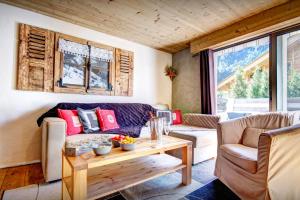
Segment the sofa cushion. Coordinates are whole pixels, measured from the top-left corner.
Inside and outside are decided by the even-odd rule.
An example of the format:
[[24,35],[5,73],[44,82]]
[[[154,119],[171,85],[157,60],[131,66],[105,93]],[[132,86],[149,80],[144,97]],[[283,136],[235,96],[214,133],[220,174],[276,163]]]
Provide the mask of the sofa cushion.
[[193,148],[198,148],[203,147],[214,144],[217,144],[217,137],[216,130],[214,129],[210,129],[202,128],[194,126],[178,125],[174,126],[171,126],[171,129],[169,135],[175,137],[188,140],[193,142]]
[[260,134],[264,132],[270,130],[268,129],[251,128],[246,128],[243,133],[242,142],[243,145],[254,148],[258,148],[258,143]]
[[77,108],[78,113],[80,120],[83,125],[83,129],[84,133],[89,133],[96,132],[100,130],[100,128],[98,120],[96,113],[96,109],[90,110],[84,110],[80,108]]
[[59,118],[64,119],[66,122],[67,127],[66,130],[66,134],[69,135],[73,135],[81,133],[83,130],[83,128],[81,122],[80,122],[77,110],[66,110],[58,109],[58,114]]
[[241,144],[225,144],[220,146],[220,151],[221,155],[234,164],[251,173],[256,173],[257,169],[257,155],[258,151],[257,148],[253,148],[245,146]]
[[182,124],[182,115],[181,110],[173,110],[172,113],[172,120],[173,118],[172,124],[175,125]]
[[114,111],[112,110],[107,110],[97,109],[96,112],[101,129],[103,131],[111,130],[120,128],[117,122]]

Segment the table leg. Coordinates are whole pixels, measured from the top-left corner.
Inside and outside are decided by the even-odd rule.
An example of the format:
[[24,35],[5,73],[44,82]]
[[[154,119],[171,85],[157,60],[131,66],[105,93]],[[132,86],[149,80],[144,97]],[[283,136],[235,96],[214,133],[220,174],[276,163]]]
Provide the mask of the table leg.
[[75,200],[80,200],[87,199],[87,169],[77,170],[73,169],[72,174],[73,182],[72,189],[73,187],[72,193],[73,191],[72,199]]
[[193,145],[189,144],[188,145],[182,148],[182,163],[186,165],[186,167],[182,169],[182,184],[187,185],[191,184],[191,176],[192,170],[191,172],[192,164],[192,146]]
[[65,157],[63,152],[62,154],[62,200],[68,200],[70,199],[72,194],[69,192],[65,183],[66,180],[65,179],[69,177],[71,177],[72,173],[72,169]]

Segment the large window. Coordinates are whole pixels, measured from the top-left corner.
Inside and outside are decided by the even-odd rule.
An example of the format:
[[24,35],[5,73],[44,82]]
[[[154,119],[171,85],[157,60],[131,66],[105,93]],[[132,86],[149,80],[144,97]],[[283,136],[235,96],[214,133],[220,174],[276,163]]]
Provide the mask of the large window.
[[224,119],[231,119],[255,113],[265,112],[269,111],[269,37],[259,39],[218,51],[214,52],[214,65],[216,70],[217,84],[217,113]]
[[300,111],[300,31],[294,31],[277,37],[277,109],[281,111]]

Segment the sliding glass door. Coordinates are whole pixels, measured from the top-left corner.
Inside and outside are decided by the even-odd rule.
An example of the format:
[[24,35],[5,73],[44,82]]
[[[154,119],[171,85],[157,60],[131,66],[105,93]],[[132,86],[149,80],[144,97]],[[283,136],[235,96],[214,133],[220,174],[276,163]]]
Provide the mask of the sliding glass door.
[[290,32],[277,36],[277,110],[282,111],[290,111],[295,112],[300,111],[300,30],[296,31]]
[[269,37],[266,37],[244,43],[214,52],[214,65],[216,70],[217,84],[216,92],[217,96],[216,100],[217,106],[217,114],[221,115],[222,120],[231,119],[251,114],[265,112],[269,112]]

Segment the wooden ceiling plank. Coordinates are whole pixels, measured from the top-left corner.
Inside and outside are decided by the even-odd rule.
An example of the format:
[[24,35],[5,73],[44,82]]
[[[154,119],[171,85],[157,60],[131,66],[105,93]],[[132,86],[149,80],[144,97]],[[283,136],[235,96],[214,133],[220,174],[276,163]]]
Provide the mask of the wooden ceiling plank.
[[260,33],[266,33],[273,29],[283,28],[283,26],[299,23],[298,17],[300,17],[300,1],[294,0],[281,5],[271,8],[260,13],[249,17],[224,28],[200,37],[191,42],[191,53],[195,54],[205,49],[210,48],[218,47],[227,42],[231,42],[233,39],[237,40],[241,37],[247,37],[248,33],[252,38],[252,34]]
[[2,2],[63,20],[75,24],[101,32],[136,42],[161,50],[174,53],[189,46],[189,42],[195,38],[201,36],[225,26],[233,23],[243,17],[254,14],[288,0],[262,0],[258,1],[240,0],[191,0],[187,1],[181,0],[112,0],[83,0],[42,0],[0,0]]

